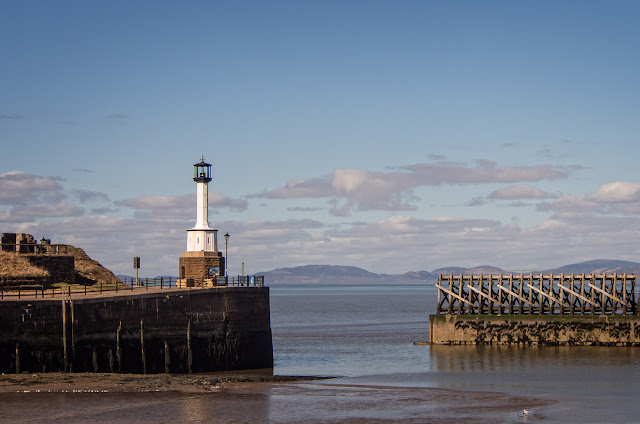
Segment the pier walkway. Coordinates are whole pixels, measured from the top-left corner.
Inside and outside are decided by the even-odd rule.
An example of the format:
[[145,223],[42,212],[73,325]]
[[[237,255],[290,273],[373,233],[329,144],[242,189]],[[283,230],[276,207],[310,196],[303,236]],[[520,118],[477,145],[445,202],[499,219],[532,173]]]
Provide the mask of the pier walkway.
[[11,287],[0,287],[0,301],[59,299],[102,298],[134,294],[170,292],[216,288],[223,289],[229,287],[264,287],[264,276],[230,276],[198,281],[192,279],[184,280],[173,278],[154,278],[126,279],[116,284],[105,284],[99,283],[91,286],[73,285],[64,285],[49,288],[39,285],[27,285]]

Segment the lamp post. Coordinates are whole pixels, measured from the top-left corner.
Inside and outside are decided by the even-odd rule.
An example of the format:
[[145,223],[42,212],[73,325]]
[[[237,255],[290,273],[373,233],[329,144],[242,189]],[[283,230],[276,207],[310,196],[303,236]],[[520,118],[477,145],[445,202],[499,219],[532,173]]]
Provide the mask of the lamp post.
[[228,245],[228,241],[230,237],[229,233],[228,232],[224,235],[225,241],[225,276],[229,275],[228,274],[228,253],[227,249]]

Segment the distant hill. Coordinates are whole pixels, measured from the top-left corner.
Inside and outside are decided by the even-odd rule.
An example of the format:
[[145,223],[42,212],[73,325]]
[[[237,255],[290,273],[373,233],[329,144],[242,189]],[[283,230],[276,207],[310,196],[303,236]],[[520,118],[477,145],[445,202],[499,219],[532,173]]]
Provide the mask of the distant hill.
[[265,281],[269,284],[273,283],[290,284],[312,284],[329,282],[333,283],[352,284],[385,284],[420,281],[425,281],[432,276],[428,271],[409,272],[405,274],[394,275],[373,273],[357,267],[351,266],[321,265],[308,265],[290,268],[282,268],[267,272],[260,272],[256,274],[265,275]]
[[[431,282],[437,280],[439,274],[474,274],[505,273],[510,271],[489,265],[483,265],[470,268],[453,266],[440,268],[430,271],[412,271],[402,274],[378,274],[353,266],[319,265],[309,265],[297,267],[276,269],[268,272],[261,272],[256,274],[264,275],[266,284],[320,284],[325,283],[338,284],[385,284]],[[571,264],[543,271],[533,271],[531,272],[576,273],[604,272],[608,273],[619,272],[640,272],[640,263],[616,260],[597,259],[579,263]]]
[[616,272],[620,273],[625,272],[636,272],[640,271],[640,263],[618,260],[597,259],[573,264],[565,265],[564,266],[548,270],[545,272],[552,272],[557,273],[561,272],[568,273],[574,272],[585,273],[589,273],[594,272],[601,273],[605,272],[610,273]]
[[439,274],[458,273],[462,273],[471,274],[469,273],[477,274],[484,273],[482,274],[493,273],[499,273],[505,271],[495,266],[485,265],[475,267],[471,268],[457,267],[451,267],[439,268],[430,272],[436,276]]

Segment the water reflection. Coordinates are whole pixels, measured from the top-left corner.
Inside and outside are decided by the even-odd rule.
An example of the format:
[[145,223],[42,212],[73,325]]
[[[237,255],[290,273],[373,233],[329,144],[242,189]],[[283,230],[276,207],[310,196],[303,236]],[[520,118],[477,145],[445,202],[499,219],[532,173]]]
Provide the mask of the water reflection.
[[596,366],[601,367],[632,367],[638,365],[639,357],[637,353],[637,348],[614,347],[576,346],[528,346],[482,345],[454,346],[430,345],[429,350],[430,364],[432,371],[457,372],[499,372],[503,373],[550,366],[563,368]]
[[268,387],[256,387],[250,384],[240,389],[212,389],[211,393],[148,392],[144,393],[3,393],[0,399],[0,408],[3,412],[2,422],[23,422],[74,423],[97,422],[109,423],[130,422],[262,422],[270,415],[271,396]]

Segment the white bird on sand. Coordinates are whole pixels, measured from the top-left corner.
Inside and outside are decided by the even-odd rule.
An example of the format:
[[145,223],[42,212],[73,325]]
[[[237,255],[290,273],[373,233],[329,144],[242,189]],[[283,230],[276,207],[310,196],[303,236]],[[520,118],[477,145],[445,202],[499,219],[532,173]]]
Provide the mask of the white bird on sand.
[[524,409],[523,411],[524,415],[527,415],[531,412],[528,410]]

